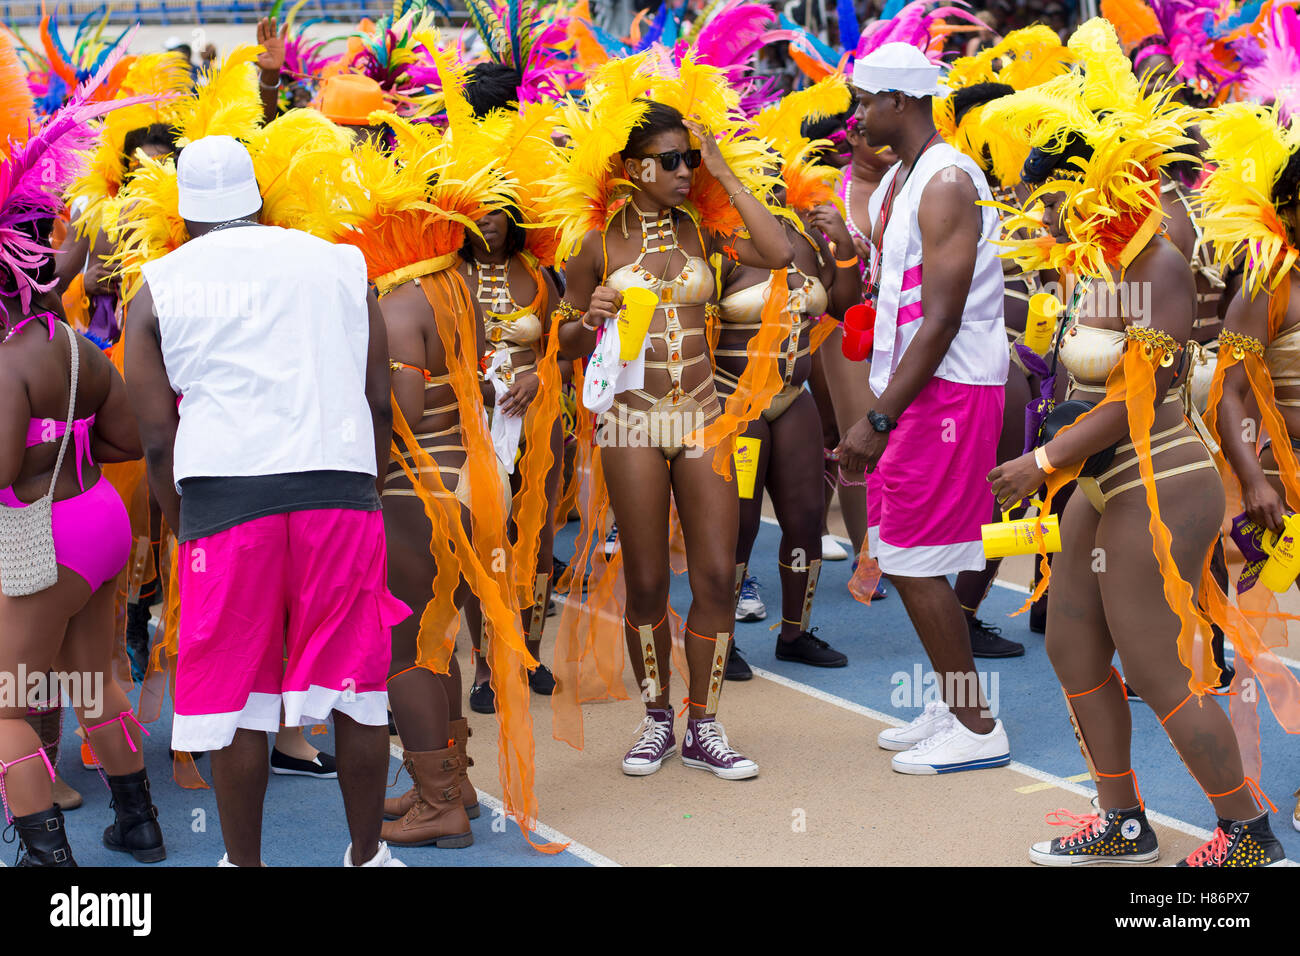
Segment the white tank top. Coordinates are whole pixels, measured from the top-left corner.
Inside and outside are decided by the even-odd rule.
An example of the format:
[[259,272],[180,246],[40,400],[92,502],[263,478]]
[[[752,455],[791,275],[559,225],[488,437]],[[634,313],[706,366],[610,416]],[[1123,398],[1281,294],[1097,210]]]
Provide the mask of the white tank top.
[[[926,184],[945,168],[958,167],[969,175],[981,200],[993,199],[984,175],[970,158],[940,140],[924,151],[896,196],[883,239],[883,253],[870,379],[871,388],[877,396],[884,391],[921,323],[922,240],[918,220],[920,198]],[[991,207],[977,207],[981,217],[981,233],[972,280],[959,330],[935,372],[935,377],[958,383],[981,385],[1006,385],[1009,363],[1003,316],[1004,287],[1003,272],[993,241],[999,230],[999,215]],[[897,163],[883,178],[869,202],[871,223],[878,221],[883,200],[900,168]]]
[[367,273],[362,252],[348,245],[334,245],[297,230],[251,225],[221,229],[193,240],[143,268],[158,319],[163,359],[171,386],[181,397],[174,455],[175,483],[193,477],[242,477],[327,470],[376,474],[373,426],[365,389],[368,343]]

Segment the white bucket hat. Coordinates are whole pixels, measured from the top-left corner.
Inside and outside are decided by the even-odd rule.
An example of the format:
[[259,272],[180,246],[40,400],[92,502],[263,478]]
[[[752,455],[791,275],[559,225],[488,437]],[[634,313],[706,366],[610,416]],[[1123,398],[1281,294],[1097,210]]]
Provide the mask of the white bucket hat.
[[180,216],[187,221],[201,223],[217,223],[242,218],[259,210],[263,204],[251,159],[245,147],[231,136],[215,135],[202,138],[191,143],[181,151],[177,171]]
[[950,89],[941,82],[941,67],[929,61],[921,51],[906,43],[895,42],[884,44],[864,58],[857,60],[854,65],[852,79],[854,86],[868,93],[897,92],[916,98],[948,95]]

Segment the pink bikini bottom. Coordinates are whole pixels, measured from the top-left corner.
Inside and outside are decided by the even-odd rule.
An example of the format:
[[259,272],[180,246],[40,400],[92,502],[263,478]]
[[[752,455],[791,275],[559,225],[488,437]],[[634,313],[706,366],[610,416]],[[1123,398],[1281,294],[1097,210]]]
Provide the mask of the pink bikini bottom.
[[[53,502],[52,521],[57,562],[82,577],[89,585],[93,592],[116,578],[128,561],[132,544],[130,521],[125,506],[113,485],[101,476],[93,486],[75,497]],[[9,488],[0,489],[0,505],[12,508],[26,507]]]

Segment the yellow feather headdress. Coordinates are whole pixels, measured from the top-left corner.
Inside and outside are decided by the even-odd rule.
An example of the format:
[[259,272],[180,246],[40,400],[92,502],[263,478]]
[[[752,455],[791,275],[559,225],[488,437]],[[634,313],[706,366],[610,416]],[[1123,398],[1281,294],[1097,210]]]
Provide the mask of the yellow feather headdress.
[[124,155],[126,135],[135,130],[157,124],[174,125],[178,103],[192,85],[189,70],[184,58],[175,53],[156,53],[139,56],[129,66],[118,93],[121,98],[143,95],[155,95],[164,98],[156,102],[132,105],[108,113],[102,123],[99,144],[91,156],[85,171],[67,191],[70,201],[84,198],[88,203],[75,224],[80,235],[94,237],[100,232],[105,202],[117,194],[124,180],[126,163],[132,158]]
[[[1054,268],[1111,281],[1109,263],[1114,263],[1128,242],[1149,217],[1160,212],[1159,175],[1164,165],[1186,157],[1175,150],[1191,142],[1183,131],[1197,119],[1197,112],[1171,102],[1172,88],[1143,94],[1119,46],[1112,26],[1097,18],[1079,28],[1069,45],[1083,67],[1032,88],[989,102],[984,109],[984,122],[1002,125],[1031,148],[1059,154],[1078,139],[1085,143],[1091,155],[1063,162],[1027,200],[1023,209],[997,204],[1004,213],[1003,235],[1025,228],[1032,238],[1000,240],[1004,257],[1014,258],[1023,269]],[[1064,193],[1063,214],[1068,241],[1057,244],[1037,233],[1042,225],[1040,197],[1048,193]]]
[[846,77],[841,73],[834,73],[807,88],[787,95],[777,103],[764,109],[753,120],[752,134],[772,144],[780,154],[788,207],[805,211],[828,201],[839,202],[834,192],[839,175],[836,169],[814,161],[818,151],[832,144],[825,140],[811,141],[802,134],[802,125],[807,120],[814,121],[841,114],[852,105],[852,95],[849,90]]
[[1198,203],[1198,221],[1220,264],[1225,267],[1244,253],[1245,283],[1252,296],[1266,287],[1274,289],[1300,257],[1296,236],[1279,215],[1273,200],[1273,189],[1291,157],[1300,149],[1300,122],[1283,125],[1276,108],[1247,103],[1230,103],[1210,112],[1199,128],[1210,146],[1205,154],[1206,164],[1213,167],[1201,188]]
[[[652,100],[676,108],[685,117],[699,122],[716,137],[720,153],[743,184],[761,197],[779,182],[762,171],[770,164],[768,143],[743,131],[746,122],[739,111],[739,97],[720,69],[698,63],[688,54],[677,67],[661,54],[648,52],[609,61],[593,71],[588,80],[586,107],[569,100],[562,106],[559,130],[570,139],[570,148],[564,151],[557,173],[551,177],[549,222],[559,231],[558,262],[568,259],[591,229],[603,229],[632,186],[619,175],[618,157]],[[688,210],[719,232],[730,233],[741,223],[716,180],[702,166],[695,172]]]
[[489,141],[499,143],[499,159],[503,173],[517,188],[520,224],[526,231],[526,249],[544,266],[554,265],[559,239],[556,229],[547,223],[552,198],[544,182],[559,168],[560,152],[550,136],[560,117],[560,108],[556,103],[537,102],[525,104],[519,111],[496,110],[482,121],[483,133]]
[[[344,200],[352,145],[350,136],[314,110],[292,110],[251,134],[247,145],[263,200],[262,223],[305,231],[329,241],[338,241],[358,215]],[[118,247],[114,259],[123,281],[123,297],[129,299],[139,287],[141,266],[174,250],[190,238],[180,214],[175,162],[169,158],[161,162],[146,157],[129,182],[105,206],[104,220],[107,231]]]
[[[953,92],[984,83],[1000,83],[1017,91],[1031,88],[1069,71],[1076,57],[1050,28],[1039,25],[1014,31],[997,44],[973,56],[956,60],[945,82]],[[993,174],[995,185],[1012,186],[1019,182],[1021,169],[1030,149],[1026,139],[1009,131],[1001,124],[985,121],[985,102],[969,108],[957,122],[953,95],[933,101],[934,122],[942,137]]]
[[465,68],[449,53],[436,48],[431,51],[438,63],[448,119],[446,132],[426,123],[415,124],[388,112],[371,113],[370,122],[389,124],[397,145],[387,153],[372,143],[357,144],[352,154],[352,173],[341,186],[342,201],[356,213],[357,223],[338,239],[357,246],[365,255],[369,274],[382,292],[399,280],[440,271],[453,263],[464,241],[466,229],[478,234],[476,223],[486,212],[519,204],[518,192],[505,176],[499,156],[500,142],[491,140],[492,127],[476,122],[463,94]]
[[230,52],[221,65],[210,72],[206,83],[198,88],[196,94],[177,104],[175,122],[178,132],[178,144],[182,147],[192,141],[211,135],[227,135],[247,141],[262,124],[263,106],[260,96],[255,61],[260,47],[253,45],[241,45]]

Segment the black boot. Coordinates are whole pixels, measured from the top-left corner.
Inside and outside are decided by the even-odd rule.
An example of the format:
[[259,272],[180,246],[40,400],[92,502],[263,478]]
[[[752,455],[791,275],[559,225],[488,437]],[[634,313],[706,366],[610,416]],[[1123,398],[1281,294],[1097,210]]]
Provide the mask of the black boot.
[[122,776],[107,776],[112,795],[112,806],[115,811],[115,822],[104,831],[103,842],[105,846],[116,851],[130,853],[136,861],[146,863],[160,862],[167,857],[161,831],[157,821],[157,810],[151,801],[147,771],[143,770]]
[[68,842],[62,812],[56,805],[47,810],[15,818],[14,822],[21,846],[25,852],[16,866],[22,867],[77,867]]

